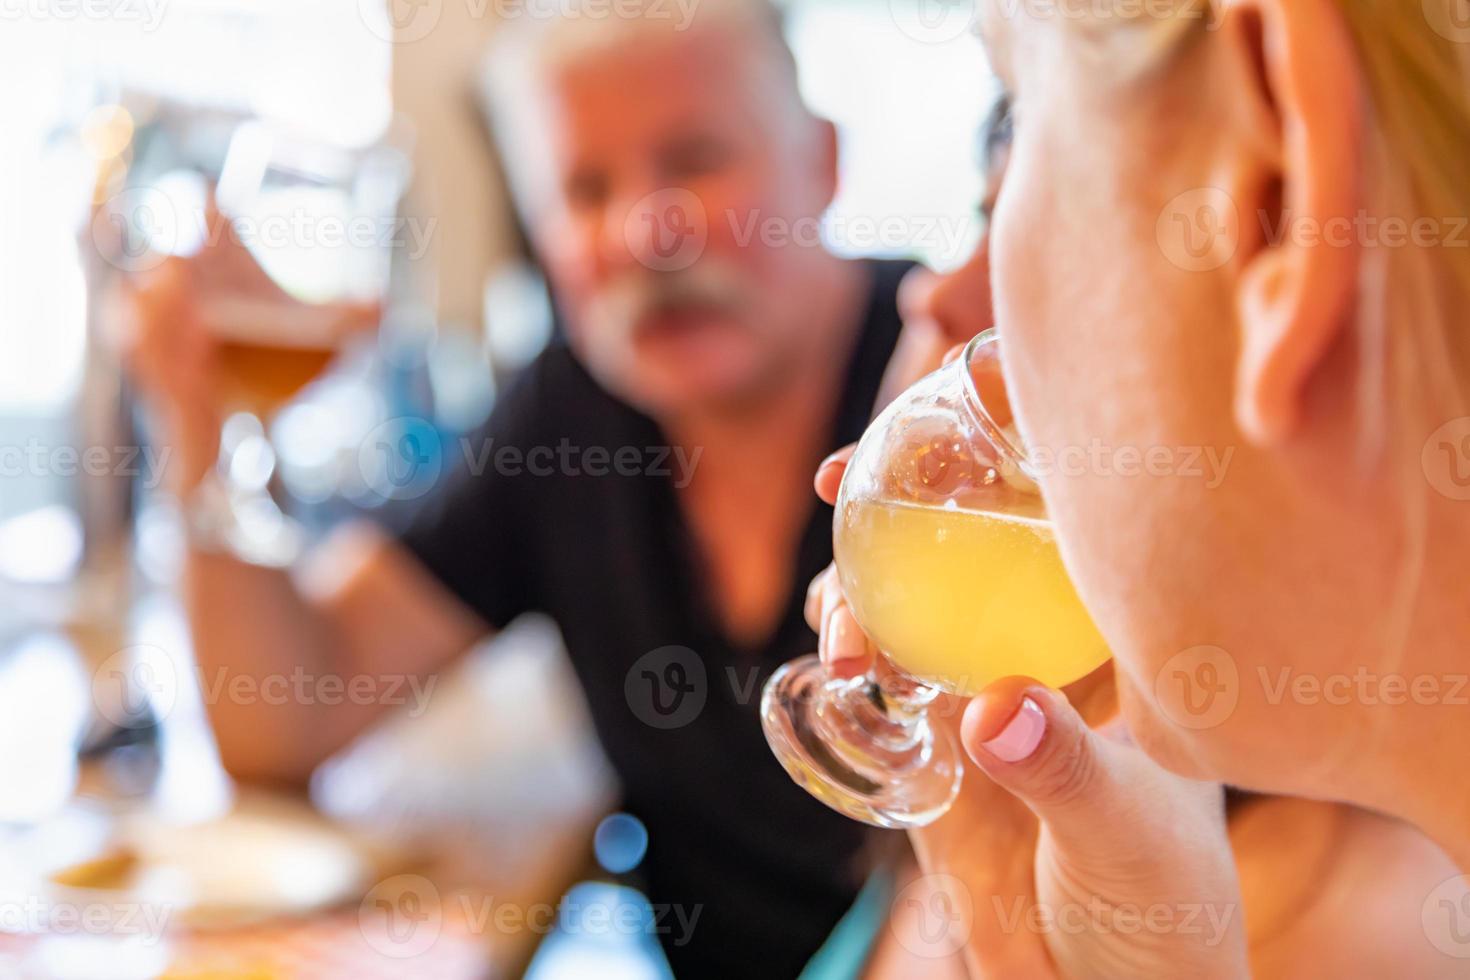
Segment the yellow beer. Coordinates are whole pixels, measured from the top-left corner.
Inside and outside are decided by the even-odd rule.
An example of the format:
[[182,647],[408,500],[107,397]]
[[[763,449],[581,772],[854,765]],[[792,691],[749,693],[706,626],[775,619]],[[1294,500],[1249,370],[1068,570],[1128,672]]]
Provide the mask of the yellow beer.
[[953,694],[974,695],[997,678],[1017,674],[1029,676],[1056,688],[1084,677],[1109,659],[1109,652],[1074,589],[1062,563],[1050,524],[1038,516],[860,500],[846,502],[835,527],[834,554],[844,590],[858,623],[902,671]]
[[232,339],[220,341],[218,348],[223,401],[228,407],[246,409],[267,420],[324,372],[337,353],[336,347],[258,343]]
[[230,410],[246,410],[268,421],[287,403],[324,372],[335,357],[346,329],[346,318],[340,309],[331,305],[308,305],[281,298],[262,300],[234,297],[213,297],[206,308],[206,322],[217,343],[222,403]]

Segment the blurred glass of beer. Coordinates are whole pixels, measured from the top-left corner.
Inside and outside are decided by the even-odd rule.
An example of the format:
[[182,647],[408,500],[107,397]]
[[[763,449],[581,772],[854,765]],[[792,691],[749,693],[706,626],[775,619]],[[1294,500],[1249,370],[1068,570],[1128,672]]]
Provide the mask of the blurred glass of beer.
[[352,313],[339,304],[311,305],[292,302],[283,303],[239,297],[220,297],[209,300],[205,320],[216,339],[222,386],[221,399],[230,410],[249,412],[267,422],[288,402],[323,373],[337,353]]

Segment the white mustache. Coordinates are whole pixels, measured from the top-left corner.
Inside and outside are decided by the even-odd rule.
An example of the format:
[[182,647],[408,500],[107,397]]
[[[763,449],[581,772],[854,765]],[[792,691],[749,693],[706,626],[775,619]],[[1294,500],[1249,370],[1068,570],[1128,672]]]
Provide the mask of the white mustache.
[[745,304],[747,290],[743,278],[728,267],[705,262],[685,270],[663,273],[648,271],[630,272],[601,291],[591,303],[592,316],[603,328],[614,328],[623,334],[630,334],[644,317],[675,308],[695,306],[728,313],[738,312]]

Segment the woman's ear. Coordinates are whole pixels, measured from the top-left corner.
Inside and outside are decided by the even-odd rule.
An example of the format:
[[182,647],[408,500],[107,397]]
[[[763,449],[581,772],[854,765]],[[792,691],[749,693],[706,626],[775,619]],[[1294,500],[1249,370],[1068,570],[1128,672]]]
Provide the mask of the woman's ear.
[[1234,403],[1236,421],[1248,440],[1269,446],[1291,437],[1298,425],[1306,387],[1341,331],[1349,327],[1357,288],[1360,251],[1361,162],[1365,85],[1352,37],[1335,0],[1237,0],[1227,8],[1221,32],[1223,43],[1238,46],[1239,62],[1248,66],[1268,111],[1259,116],[1278,130],[1270,135],[1276,173],[1262,183],[1259,200],[1250,203],[1261,234],[1249,236],[1235,296],[1241,334]]

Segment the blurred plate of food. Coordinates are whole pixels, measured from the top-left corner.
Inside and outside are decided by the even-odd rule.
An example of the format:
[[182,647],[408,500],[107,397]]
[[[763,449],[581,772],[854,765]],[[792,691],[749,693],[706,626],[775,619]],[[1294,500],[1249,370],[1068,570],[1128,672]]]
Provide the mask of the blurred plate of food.
[[299,917],[356,901],[396,862],[391,854],[322,817],[302,801],[254,792],[241,795],[228,813],[203,822],[172,823],[149,811],[114,811],[94,802],[77,802],[43,824],[10,834],[0,848],[0,900],[32,912],[0,927],[8,931],[48,932],[52,916],[94,917],[96,922],[131,912],[136,927],[196,930],[235,928],[277,919]]

